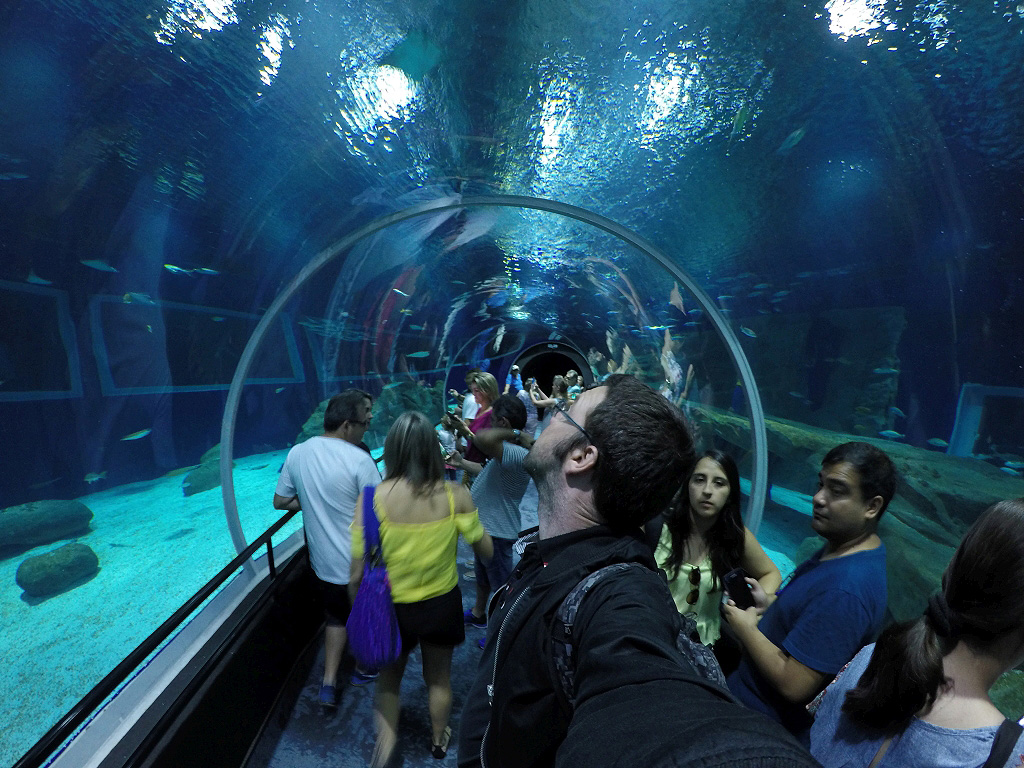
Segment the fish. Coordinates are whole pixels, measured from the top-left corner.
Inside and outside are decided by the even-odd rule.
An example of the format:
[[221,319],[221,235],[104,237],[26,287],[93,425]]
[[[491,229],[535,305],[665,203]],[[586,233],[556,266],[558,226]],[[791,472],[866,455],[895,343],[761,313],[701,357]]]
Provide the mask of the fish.
[[771,285],[768,283],[760,283],[752,287],[756,290],[762,291],[768,289]]
[[871,408],[862,405],[858,406],[854,409],[856,413],[863,414],[869,414],[873,412]]
[[718,295],[717,300],[721,302],[730,300],[734,298],[732,295],[723,294],[723,295]]
[[153,329],[151,324],[147,324],[146,327],[148,332],[153,333]]
[[406,308],[400,309],[400,313],[405,315],[409,315],[413,314],[413,310]]
[[51,285],[52,281],[47,280],[38,276],[34,271],[35,270],[31,270],[25,280],[29,283],[33,284],[42,285]]
[[99,473],[89,473],[84,477],[84,481],[89,484],[94,483],[106,477],[107,473],[106,471],[103,471]]
[[163,266],[164,268],[173,273],[180,274],[191,274],[192,270],[184,268],[171,264],[166,264],[166,262]]
[[410,325],[408,329],[416,331],[421,331],[423,330],[423,326],[421,325]]
[[695,308],[688,310],[686,314],[691,317],[698,317],[703,314],[703,310],[699,308]]
[[138,303],[146,305],[156,305],[157,303],[149,294],[138,292],[129,292],[124,294],[122,298],[123,302],[127,304],[134,303]]
[[684,324],[685,327],[696,327],[700,325],[700,323],[696,321],[689,321],[685,323]]
[[406,354],[406,357],[411,358],[425,358],[429,356],[430,352],[428,351],[420,351]]
[[728,141],[729,147],[742,131],[749,119],[751,110],[749,104],[743,103],[739,108],[735,114],[732,123],[732,128]]
[[791,132],[776,150],[776,154],[784,155],[791,151],[802,139],[806,133],[806,126],[803,126]]
[[1004,466],[1009,468],[1018,470],[1020,469],[1024,469],[1024,462],[1020,461],[1015,461],[1009,460],[1004,462]]
[[5,172],[0,174],[0,181],[15,180],[25,179],[29,176],[26,174],[16,172]]
[[757,338],[756,332],[749,328],[745,326],[740,326],[740,331],[745,335],[751,338]]
[[895,406],[891,406],[888,410],[889,414],[893,416],[901,418],[906,419],[906,414],[899,408]]
[[284,391],[285,389],[285,387],[279,387],[275,389],[275,394],[278,394]]
[[393,291],[401,296],[405,297],[409,297],[411,295],[397,288],[392,288]]
[[212,318],[211,316],[211,321],[216,322],[224,322],[225,318],[221,316],[213,316]]
[[140,439],[145,437],[151,433],[151,429],[147,428],[147,429],[140,430],[129,434],[119,439],[122,441],[131,441]]
[[189,271],[197,274],[212,275],[218,275],[221,273],[217,270],[209,268],[201,267]]
[[57,482],[63,478],[58,477],[49,480],[38,483],[33,484],[28,487],[32,490],[37,490],[42,488],[47,487]]
[[884,430],[877,433],[882,437],[888,439],[899,439],[904,437],[904,435],[893,430]]
[[666,330],[670,327],[666,325],[645,325],[644,328],[651,331],[661,331]]
[[812,271],[804,271],[796,274],[796,278],[801,279],[805,279],[810,277],[816,274]]
[[493,343],[493,348],[494,352],[498,352],[505,335],[506,327],[503,322],[499,327]]
[[1005,473],[1018,477],[1021,476],[1021,472],[1012,468],[1008,466],[1004,466],[999,469]]
[[669,304],[679,309],[680,312],[685,313],[685,311],[681,295],[679,289],[678,284],[674,282],[672,290],[670,291]]
[[940,448],[944,448],[948,447],[948,442],[942,439],[932,437],[934,438],[930,438],[926,441],[929,445]]
[[752,298],[757,297],[763,295],[763,291],[759,290],[754,290],[756,291],[753,291],[748,294],[748,298]]
[[872,373],[882,375],[890,375],[899,374],[900,370],[890,367],[878,367],[873,370]]
[[772,296],[774,298],[781,298],[789,295],[791,291],[787,289],[788,290],[780,290],[775,292]]
[[194,532],[196,528],[183,528],[165,537],[164,541],[170,541],[182,538]]
[[91,268],[101,271],[116,273],[118,269],[112,266],[102,259],[86,259],[84,260],[80,260],[80,263]]
[[790,391],[788,394],[792,397],[797,398],[795,399],[803,400],[805,396],[801,393],[797,391]]

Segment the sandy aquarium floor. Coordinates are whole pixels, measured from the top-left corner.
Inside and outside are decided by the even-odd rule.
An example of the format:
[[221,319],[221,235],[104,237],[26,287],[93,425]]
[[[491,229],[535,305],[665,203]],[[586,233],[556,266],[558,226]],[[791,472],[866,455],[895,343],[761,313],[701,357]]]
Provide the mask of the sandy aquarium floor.
[[[0,740],[0,765],[11,765],[108,672],[237,554],[228,535],[220,487],[184,498],[181,486],[184,474],[104,490],[78,498],[94,513],[89,534],[74,539],[91,547],[100,559],[100,571],[93,579],[66,592],[40,601],[27,602],[15,581],[16,568],[29,556],[51,551],[67,542],[45,545],[0,562],[0,685],[5,734]],[[286,450],[236,459],[235,493],[245,534],[251,541],[282,515],[270,503]],[[277,542],[302,525],[296,517],[274,538]]]
[[[183,474],[108,489],[79,498],[93,511],[92,531],[76,540],[91,546],[100,560],[100,571],[93,579],[66,592],[41,601],[27,602],[15,581],[16,568],[26,557],[51,551],[66,542],[47,545],[0,562],[0,685],[5,736],[0,741],[0,765],[11,765],[108,672],[235,556],[225,521],[220,487],[185,498],[181,488]],[[235,494],[245,534],[250,541],[269,527],[282,514],[270,505],[286,450],[235,459]],[[806,515],[772,504],[767,511],[758,538],[785,575],[794,567],[788,555],[810,531]],[[281,540],[302,524],[294,518],[274,540]]]

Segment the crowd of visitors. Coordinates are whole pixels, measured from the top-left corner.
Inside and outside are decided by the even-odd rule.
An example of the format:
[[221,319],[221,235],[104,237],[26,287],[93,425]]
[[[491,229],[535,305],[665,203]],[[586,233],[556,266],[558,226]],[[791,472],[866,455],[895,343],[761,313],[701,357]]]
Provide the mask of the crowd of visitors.
[[[1024,663],[1024,499],[996,503],[969,529],[921,619],[886,626],[888,588],[885,546],[877,529],[898,487],[895,466],[882,450],[863,441],[839,444],[822,458],[809,524],[823,546],[785,577],[742,520],[739,470],[733,458],[718,449],[696,455],[688,420],[673,402],[631,376],[614,374],[588,389],[575,371],[554,377],[550,397],[516,367],[507,376],[503,394],[489,372],[469,371],[466,396],[450,391],[463,416],[447,412],[439,428],[460,442],[439,449],[438,433],[423,414],[407,411],[391,426],[384,444],[385,479],[359,445],[369,421],[370,396],[353,390],[331,399],[321,437],[291,449],[274,498],[275,507],[303,509],[312,566],[322,586],[327,657],[319,701],[333,705],[349,603],[359,592],[365,543],[358,509],[370,493],[402,639],[401,658],[380,670],[373,710],[377,732],[373,768],[387,765],[396,744],[402,676],[411,650],[420,646],[431,727],[430,753],[444,759],[451,743],[451,659],[468,626],[482,628],[480,668],[463,704],[457,741],[459,766],[693,765],[740,766],[1024,766],[1023,729],[997,710],[988,692],[1002,672]],[[459,534],[475,550],[475,595],[464,605],[454,555]],[[523,531],[527,503],[539,524]],[[445,461],[462,479],[445,482]]]

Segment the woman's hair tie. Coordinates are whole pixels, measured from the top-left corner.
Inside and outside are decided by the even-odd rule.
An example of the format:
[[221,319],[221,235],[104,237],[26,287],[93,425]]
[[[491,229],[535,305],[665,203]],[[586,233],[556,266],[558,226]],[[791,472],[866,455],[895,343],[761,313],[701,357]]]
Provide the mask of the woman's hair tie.
[[930,596],[925,615],[937,635],[941,637],[953,639],[959,634],[959,622],[956,616],[949,606],[943,593]]

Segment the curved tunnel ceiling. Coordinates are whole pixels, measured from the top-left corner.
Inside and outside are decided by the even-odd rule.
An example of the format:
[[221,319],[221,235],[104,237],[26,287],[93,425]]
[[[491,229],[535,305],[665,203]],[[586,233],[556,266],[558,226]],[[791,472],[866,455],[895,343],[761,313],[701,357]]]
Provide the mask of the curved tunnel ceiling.
[[[638,233],[687,271],[729,316],[742,344],[752,344],[752,319],[912,304],[901,355],[929,424],[921,434],[948,434],[959,386],[967,380],[1012,385],[1021,365],[1021,345],[1010,343],[1021,315],[1019,245],[1022,240],[1023,14],[1014,3],[736,2],[345,2],[196,0],[11,3],[0,17],[2,111],[3,279],[68,290],[74,316],[98,293],[260,314],[313,256],[372,220],[416,204],[493,194],[536,196],[590,209]],[[629,348],[657,378],[666,342],[684,363],[708,353],[691,297],[603,238],[545,214],[453,210],[381,232],[298,299],[293,320],[321,340],[322,364],[359,382],[438,367],[439,357],[463,348],[469,364],[557,334],[608,359]],[[726,402],[733,380],[715,385]],[[341,384],[321,382],[321,395]]]

